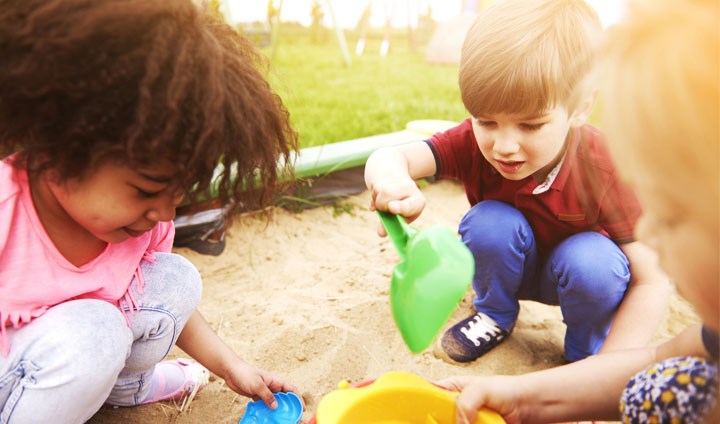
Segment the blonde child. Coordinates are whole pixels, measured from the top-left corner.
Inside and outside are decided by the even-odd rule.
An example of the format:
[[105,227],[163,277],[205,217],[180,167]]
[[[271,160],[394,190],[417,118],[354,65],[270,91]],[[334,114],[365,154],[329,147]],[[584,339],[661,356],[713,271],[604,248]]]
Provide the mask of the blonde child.
[[[371,209],[387,210],[413,220],[424,210],[426,200],[413,180],[429,176],[456,179],[462,183],[471,206],[459,225],[459,233],[474,255],[476,267],[473,281],[475,314],[451,326],[441,338],[438,355],[461,363],[475,360],[509,337],[520,311],[518,300],[527,299],[560,306],[567,328],[564,351],[567,361],[576,361],[603,351],[646,345],[664,313],[668,293],[666,279],[657,266],[654,253],[635,238],[635,225],[641,211],[634,194],[618,181],[602,133],[586,123],[594,103],[593,90],[576,90],[593,64],[593,38],[600,30],[599,20],[593,9],[581,0],[510,0],[497,2],[482,12],[467,34],[462,50],[459,78],[461,97],[471,116],[456,127],[425,141],[375,151],[367,161],[365,173],[367,186],[372,192]],[[602,185],[588,190],[587,181],[602,180]]]
[[604,73],[604,117],[615,151],[649,208],[649,217],[661,247],[661,262],[676,282],[679,292],[694,306],[702,321],[659,346],[607,353],[553,369],[517,376],[469,377],[451,378],[440,383],[447,387],[463,391],[458,399],[458,422],[465,422],[482,406],[496,409],[511,423],[533,423],[584,420],[620,420],[627,423],[720,423],[718,403],[718,331],[720,327],[719,206],[720,178],[718,164],[720,137],[718,118],[720,111],[719,63],[718,59],[720,12],[716,1],[677,2],[673,0],[633,0],[624,21],[609,30],[606,46],[610,66]]
[[[174,233],[172,220],[181,197],[196,205],[210,186],[218,162],[227,170],[219,176],[218,196],[221,203],[251,207],[271,197],[279,177],[276,163],[296,148],[296,137],[289,127],[287,111],[257,69],[259,57],[250,44],[219,19],[197,10],[191,1],[139,0],[2,0],[0,6],[0,151],[0,266],[0,423],[52,422],[79,423],[88,420],[103,404],[127,406],[180,398],[206,385],[209,370],[224,380],[232,390],[276,407],[273,392],[297,390],[284,379],[247,363],[222,342],[197,310],[201,294],[201,278],[191,262],[170,252]],[[193,358],[162,361],[175,343]]]

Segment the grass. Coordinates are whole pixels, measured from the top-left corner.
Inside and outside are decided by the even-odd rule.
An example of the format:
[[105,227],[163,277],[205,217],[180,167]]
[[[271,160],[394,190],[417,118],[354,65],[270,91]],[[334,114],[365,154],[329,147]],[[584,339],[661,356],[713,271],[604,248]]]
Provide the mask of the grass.
[[[357,36],[352,33],[345,34],[352,63],[349,67],[345,64],[340,47],[333,33],[328,30],[314,40],[311,32],[307,29],[290,26],[281,28],[277,47],[272,58],[269,79],[273,88],[282,98],[291,115],[291,123],[298,133],[301,147],[308,147],[402,130],[409,121],[421,119],[438,119],[459,121],[468,116],[460,99],[457,81],[458,65],[431,65],[424,62],[424,49],[422,45],[412,52],[405,32],[394,33],[389,54],[384,57],[379,56],[380,35],[368,37],[364,55],[358,56],[354,53]],[[261,49],[268,56],[272,56],[272,50],[268,47]]]
[[[340,47],[332,30],[324,29],[320,36],[313,34],[310,29],[287,23],[281,27],[275,52],[268,77],[273,88],[282,98],[291,115],[291,123],[299,135],[300,147],[309,147],[402,130],[409,121],[421,119],[439,119],[459,122],[468,116],[461,101],[457,81],[458,65],[428,65],[424,60],[424,50],[432,30],[417,34],[417,48],[413,52],[405,31],[397,30],[392,35],[390,53],[383,58],[379,54],[381,31],[376,29],[368,37],[364,54],[360,57],[354,52],[358,34],[353,31],[345,31],[352,64],[348,67],[345,63]],[[600,108],[598,104],[590,120],[591,125],[599,125]],[[271,47],[260,49],[268,57],[272,56]]]

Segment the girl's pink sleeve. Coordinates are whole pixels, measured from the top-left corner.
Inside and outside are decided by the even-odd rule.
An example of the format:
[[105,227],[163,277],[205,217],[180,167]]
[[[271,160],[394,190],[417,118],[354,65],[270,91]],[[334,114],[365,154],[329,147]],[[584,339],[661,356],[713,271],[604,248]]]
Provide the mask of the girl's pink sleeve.
[[166,252],[170,252],[172,248],[175,234],[174,224],[171,220],[167,222],[159,222],[152,231],[152,235],[149,248],[148,246],[148,251]]

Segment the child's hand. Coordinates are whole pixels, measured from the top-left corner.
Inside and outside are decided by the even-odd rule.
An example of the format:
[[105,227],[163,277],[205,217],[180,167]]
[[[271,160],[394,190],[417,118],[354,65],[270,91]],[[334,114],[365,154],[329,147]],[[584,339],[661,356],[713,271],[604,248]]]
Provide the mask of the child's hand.
[[494,410],[504,418],[507,424],[514,424],[522,421],[520,404],[518,402],[518,398],[512,378],[508,376],[493,376],[489,377],[452,377],[437,382],[436,384],[449,390],[461,392],[456,401],[457,410],[456,423],[474,423],[479,410],[483,407]]
[[240,394],[251,398],[255,400],[261,399],[266,405],[272,409],[277,408],[277,402],[272,393],[281,392],[295,392],[302,400],[302,397],[295,386],[287,382],[282,378],[243,362],[239,362],[236,366],[229,370],[229,374],[225,379],[226,384],[234,391]]
[[[376,184],[371,188],[372,196],[370,207],[371,211],[379,210],[401,215],[405,218],[408,223],[414,221],[422,212],[426,204],[426,198],[413,180],[408,178],[403,180]],[[381,224],[377,232],[382,236],[387,235]]]

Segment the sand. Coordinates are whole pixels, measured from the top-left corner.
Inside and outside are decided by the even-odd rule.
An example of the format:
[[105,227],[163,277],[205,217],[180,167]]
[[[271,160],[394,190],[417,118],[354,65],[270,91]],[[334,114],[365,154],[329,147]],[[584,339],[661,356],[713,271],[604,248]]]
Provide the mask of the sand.
[[[368,211],[369,194],[365,192],[342,201],[336,206],[325,206],[297,213],[278,208],[266,212],[240,215],[228,231],[226,250],[218,257],[201,255],[188,249],[175,249],[195,264],[204,278],[204,292],[200,310],[225,341],[249,362],[286,377],[300,388],[307,405],[301,422],[306,422],[313,416],[321,397],[336,388],[340,381],[358,382],[376,378],[389,371],[406,371],[430,380],[465,374],[515,374],[556,366],[562,363],[562,342],[565,329],[559,308],[532,302],[521,302],[522,309],[514,331],[507,341],[480,359],[468,365],[447,364],[433,355],[432,348],[420,354],[412,354],[404,343],[392,319],[388,299],[390,275],[398,257],[389,239],[376,235],[377,215]],[[249,400],[229,390],[222,380],[212,377],[209,385],[197,395],[185,412],[179,410],[181,405],[168,402],[129,408],[102,408],[90,422],[94,424],[161,423],[238,423]],[[435,225],[444,225],[454,230],[468,207],[462,188],[453,182],[439,182],[422,188],[429,201],[425,212],[413,225],[419,228]],[[698,319],[686,302],[674,294],[669,314],[654,337],[656,342],[668,339]],[[450,322],[471,314],[472,290],[469,290]],[[183,352],[175,347],[170,356],[182,356]]]

